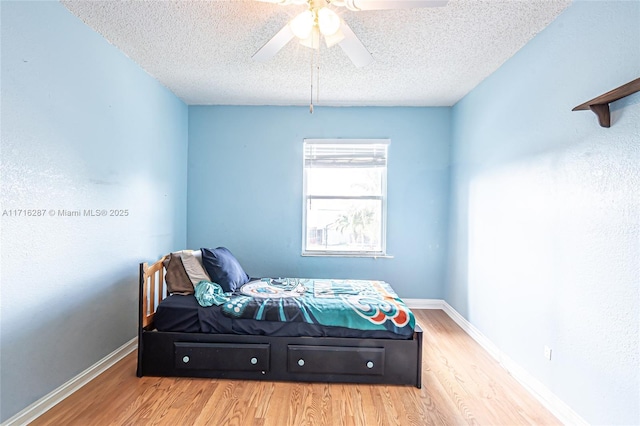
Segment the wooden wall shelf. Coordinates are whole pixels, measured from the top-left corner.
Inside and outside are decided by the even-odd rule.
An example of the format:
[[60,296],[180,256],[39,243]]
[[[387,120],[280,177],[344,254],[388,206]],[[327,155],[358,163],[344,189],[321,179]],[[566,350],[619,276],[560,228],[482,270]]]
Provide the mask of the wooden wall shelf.
[[640,77],[630,82],[593,99],[575,107],[572,111],[583,110],[591,110],[597,115],[600,125],[607,128],[610,127],[610,114],[609,103],[613,102],[640,91]]

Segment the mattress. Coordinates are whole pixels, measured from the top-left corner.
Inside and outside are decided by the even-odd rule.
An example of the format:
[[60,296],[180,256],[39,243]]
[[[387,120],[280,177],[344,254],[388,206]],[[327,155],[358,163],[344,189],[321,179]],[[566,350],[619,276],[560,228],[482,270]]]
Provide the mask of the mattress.
[[[261,335],[280,337],[319,337],[407,339],[412,338],[415,323],[413,315],[387,284],[379,281],[337,280],[305,280],[306,293],[280,297],[264,297],[265,290],[272,294],[274,289],[281,285],[282,280],[262,279],[247,284],[230,298],[228,302],[220,306],[201,307],[194,295],[184,295],[174,294],[164,299],[157,308],[154,318],[156,330],[174,332]],[[398,315],[406,318],[398,325]],[[388,310],[379,306],[390,309],[395,313],[390,316]],[[371,292],[375,286],[377,295]],[[243,311],[237,314],[239,305]]]

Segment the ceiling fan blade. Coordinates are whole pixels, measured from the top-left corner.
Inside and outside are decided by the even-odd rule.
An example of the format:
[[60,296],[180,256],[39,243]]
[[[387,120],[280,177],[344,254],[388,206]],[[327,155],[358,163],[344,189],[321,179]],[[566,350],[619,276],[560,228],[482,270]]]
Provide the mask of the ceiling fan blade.
[[287,24],[273,37],[260,48],[252,57],[255,60],[261,62],[267,61],[278,53],[294,36],[293,32],[291,30],[289,25]]
[[357,67],[362,67],[367,65],[373,61],[373,58],[366,48],[347,24],[343,22],[341,25],[340,29],[344,35],[344,39],[338,43],[342,49]]
[[279,4],[283,5],[296,4],[298,5],[305,4],[308,2],[306,0],[256,0],[260,2]]
[[345,5],[348,9],[353,11],[376,10],[406,9],[411,8],[438,7],[445,6],[448,2],[448,0],[344,0]]

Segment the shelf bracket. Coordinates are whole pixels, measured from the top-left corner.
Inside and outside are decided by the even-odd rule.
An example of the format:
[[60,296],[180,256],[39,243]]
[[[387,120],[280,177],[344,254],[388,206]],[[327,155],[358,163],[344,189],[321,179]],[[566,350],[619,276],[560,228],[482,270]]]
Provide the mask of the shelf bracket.
[[620,99],[640,91],[640,77],[630,82],[593,99],[575,107],[572,111],[585,110],[590,110],[594,112],[598,118],[600,126],[607,128],[610,128],[610,112],[609,103],[614,102]]
[[594,112],[598,118],[599,123],[601,127],[610,128],[610,113],[609,104],[605,103],[606,104],[597,104],[589,105],[590,110]]

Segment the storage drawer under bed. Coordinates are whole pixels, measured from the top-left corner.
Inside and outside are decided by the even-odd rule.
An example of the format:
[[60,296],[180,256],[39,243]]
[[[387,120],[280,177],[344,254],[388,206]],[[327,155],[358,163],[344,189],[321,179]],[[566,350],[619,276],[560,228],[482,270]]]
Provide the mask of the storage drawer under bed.
[[384,375],[385,348],[357,347],[322,346],[288,345],[287,354],[288,363],[287,370],[291,373],[345,374],[374,375]]
[[270,363],[270,344],[219,343],[174,342],[174,367],[180,369],[217,370],[230,371],[269,371]]

